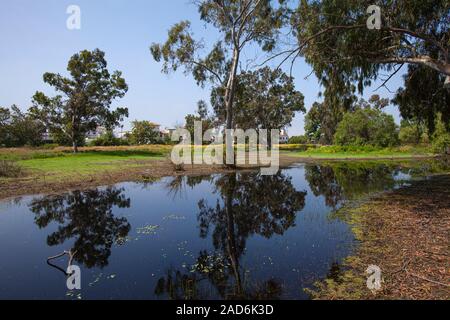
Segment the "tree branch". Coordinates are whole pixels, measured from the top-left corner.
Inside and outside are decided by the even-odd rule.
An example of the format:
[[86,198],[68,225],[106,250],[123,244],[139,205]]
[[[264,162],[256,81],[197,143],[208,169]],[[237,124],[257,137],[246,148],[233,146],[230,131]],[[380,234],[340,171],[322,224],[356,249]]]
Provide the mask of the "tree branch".
[[220,84],[221,82],[222,84],[222,79],[220,75],[216,72],[204,64],[194,60],[191,60],[187,62],[190,63],[191,63],[196,65],[202,68],[203,68],[209,72],[216,77]]

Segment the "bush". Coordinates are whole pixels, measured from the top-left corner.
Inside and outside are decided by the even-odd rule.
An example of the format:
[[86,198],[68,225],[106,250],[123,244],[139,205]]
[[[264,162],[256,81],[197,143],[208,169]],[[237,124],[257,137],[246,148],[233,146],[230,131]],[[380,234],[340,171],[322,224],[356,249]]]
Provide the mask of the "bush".
[[447,128],[445,124],[442,120],[442,114],[438,114],[437,116],[436,123],[436,129],[434,134],[432,143],[433,151],[434,153],[443,154],[450,154],[450,134],[447,130]]
[[17,164],[16,162],[8,160],[0,160],[0,177],[4,177],[13,178],[18,177],[22,175],[23,171],[22,167]]
[[432,146],[433,148],[433,152],[439,154],[450,154],[450,135],[449,133],[445,133],[435,137],[433,140]]
[[43,145],[39,148],[46,150],[51,150],[55,149],[59,147],[59,145],[55,143],[48,143]]
[[288,144],[298,144],[296,145],[307,144],[309,142],[307,137],[304,135],[300,136],[294,136],[289,139]]
[[416,128],[412,126],[407,126],[409,127],[401,127],[399,134],[399,139],[401,144],[416,144],[420,142],[419,135],[417,128]]
[[89,146],[116,146],[129,145],[128,141],[115,137],[113,133],[112,132],[108,132],[94,140],[89,143]]
[[344,115],[343,119],[338,125],[335,136],[335,144],[343,146],[372,146],[384,148],[394,146],[398,144],[398,131],[393,117],[377,109],[367,108],[360,108],[353,112],[349,112]]

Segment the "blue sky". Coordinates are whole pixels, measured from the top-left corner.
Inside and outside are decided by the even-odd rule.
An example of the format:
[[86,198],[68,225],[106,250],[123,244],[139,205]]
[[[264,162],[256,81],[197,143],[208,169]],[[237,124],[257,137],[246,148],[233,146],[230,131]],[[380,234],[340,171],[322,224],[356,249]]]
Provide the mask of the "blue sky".
[[[113,106],[127,106],[130,111],[130,118],[123,124],[129,129],[129,123],[135,119],[144,119],[156,122],[167,128],[183,122],[185,115],[195,111],[197,101],[201,99],[209,100],[209,91],[198,87],[193,79],[180,71],[170,75],[160,73],[161,66],[152,59],[149,50],[151,43],[164,41],[167,35],[167,31],[173,24],[182,20],[190,20],[196,38],[204,38],[206,43],[217,40],[218,36],[211,27],[205,28],[204,22],[200,21],[195,7],[186,0],[153,1],[144,0],[1,0],[0,8],[0,106],[18,105],[25,110],[30,106],[32,96],[37,90],[52,94],[51,89],[41,80],[44,72],[54,72],[65,74],[68,59],[77,51],[98,48],[105,51],[110,70],[121,70],[130,88],[125,98],[115,102]],[[305,95],[305,102],[308,109],[317,100],[320,89],[317,80],[314,76],[304,79],[312,71],[308,65],[299,60],[294,69],[297,89]],[[74,4],[81,8],[81,30],[71,30],[66,29],[67,7]],[[298,113],[289,130],[290,135],[303,133],[303,123],[304,115]],[[390,91],[395,91],[403,83],[400,74],[389,82]],[[393,97],[384,87],[376,92],[384,97]],[[398,122],[398,113],[395,107],[389,107],[387,111],[395,116]],[[367,88],[365,94],[366,98],[374,94],[375,84],[373,88]]]

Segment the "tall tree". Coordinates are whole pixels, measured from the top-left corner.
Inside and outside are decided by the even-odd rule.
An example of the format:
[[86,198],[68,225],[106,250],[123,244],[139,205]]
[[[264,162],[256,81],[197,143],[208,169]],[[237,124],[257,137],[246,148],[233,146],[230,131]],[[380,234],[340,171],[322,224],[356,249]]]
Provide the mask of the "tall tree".
[[20,110],[18,106],[12,105],[10,109],[4,108],[0,108],[0,146],[13,147],[18,147],[26,145],[35,146],[42,144],[43,136],[45,128],[44,124],[39,121],[32,118],[29,113],[25,113]]
[[442,120],[445,124],[447,131],[450,131],[450,90],[447,90],[444,85],[445,80],[445,76],[425,67],[419,66],[409,66],[407,74],[404,77],[404,88],[399,89],[393,101],[399,108],[401,114],[404,119],[415,122],[420,126],[426,125],[431,137],[434,132],[438,113],[442,114]]
[[161,140],[159,128],[159,125],[149,121],[137,121],[137,120],[132,123],[132,131],[128,138],[133,145],[143,145],[154,144]]
[[[234,110],[235,123],[236,127],[246,130],[249,129],[281,129],[290,125],[297,112],[305,112],[304,101],[304,97],[301,92],[297,91],[293,79],[279,69],[273,70],[267,67],[253,71],[243,72],[238,79],[236,87],[236,96]],[[215,94],[221,90],[215,89],[212,95],[213,106],[219,119],[223,119],[225,115],[220,94]]]
[[208,82],[225,88],[223,95],[224,107],[226,111],[226,129],[234,129],[233,116],[233,110],[238,76],[240,72],[240,64],[243,51],[247,48],[257,45],[264,51],[268,52],[274,49],[277,36],[286,19],[287,5],[285,0],[278,0],[278,5],[269,0],[199,0],[194,2],[199,11],[201,19],[216,29],[220,36],[220,40],[213,45],[211,51],[202,58],[200,52],[204,47],[202,41],[195,41],[191,34],[189,21],[183,21],[173,26],[168,33],[168,40],[163,44],[152,44],[151,53],[156,61],[163,61],[163,73],[175,71],[180,67],[184,67],[185,73],[191,73],[199,85],[204,85]]
[[305,133],[308,138],[308,140],[314,143],[327,144],[331,144],[333,140],[335,129],[342,118],[342,112],[338,111],[333,111],[332,108],[327,108],[325,102],[319,103],[320,102],[315,102],[310,109],[305,118]]
[[[346,1],[324,0],[302,0],[291,21],[298,41],[297,46],[292,50],[287,50],[288,59],[304,55],[307,62],[312,65],[316,74],[320,80],[328,78],[330,73],[338,71],[341,78],[347,81],[357,83],[360,91],[372,80],[376,79],[383,70],[392,71],[392,74],[384,79],[386,83],[405,64],[419,65],[436,71],[446,76],[450,84],[450,54],[449,47],[450,35],[448,26],[450,11],[448,0],[419,1],[397,0],[350,0]],[[370,14],[366,12],[371,5],[377,5],[381,10],[381,29],[368,30],[367,24]]]
[[33,107],[29,110],[35,117],[41,119],[50,129],[53,133],[66,136],[72,143],[74,152],[78,152],[78,141],[83,138],[88,131],[93,130],[101,124],[109,129],[119,124],[128,113],[128,108],[118,108],[114,111],[110,110],[111,104],[114,99],[123,97],[127,91],[128,87],[120,71],[116,71],[111,74],[108,70],[104,52],[97,49],[93,51],[84,50],[72,56],[68,64],[67,70],[70,75],[69,79],[59,74],[51,73],[45,73],[43,77],[44,81],[55,89],[59,94],[51,98],[40,92],[36,92],[33,98]]
[[202,130],[203,134],[208,130],[214,128],[215,122],[213,118],[209,113],[208,106],[206,102],[201,99],[198,103],[197,114],[188,114],[185,118],[185,129],[188,130],[191,135],[191,138],[193,138],[195,133],[195,122],[198,121],[202,123]]

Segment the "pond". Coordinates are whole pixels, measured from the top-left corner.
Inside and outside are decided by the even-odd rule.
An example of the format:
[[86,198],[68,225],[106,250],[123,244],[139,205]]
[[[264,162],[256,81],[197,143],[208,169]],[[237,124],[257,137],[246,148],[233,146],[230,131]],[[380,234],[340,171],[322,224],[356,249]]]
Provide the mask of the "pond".
[[[376,162],[301,164],[280,171],[276,176],[262,176],[256,172],[243,172],[221,175],[165,178],[151,183],[127,183],[58,195],[25,197],[0,203],[0,299],[256,299],[309,299],[304,289],[313,287],[314,282],[338,272],[341,261],[351,253],[356,244],[349,225],[332,214],[347,201],[375,192],[394,189],[408,183],[410,179],[426,175],[441,168],[433,160],[419,163],[384,163]],[[68,291],[64,271],[68,264],[68,257],[64,256],[46,263],[48,258],[66,251],[73,252],[73,263],[81,268],[81,291]]]

